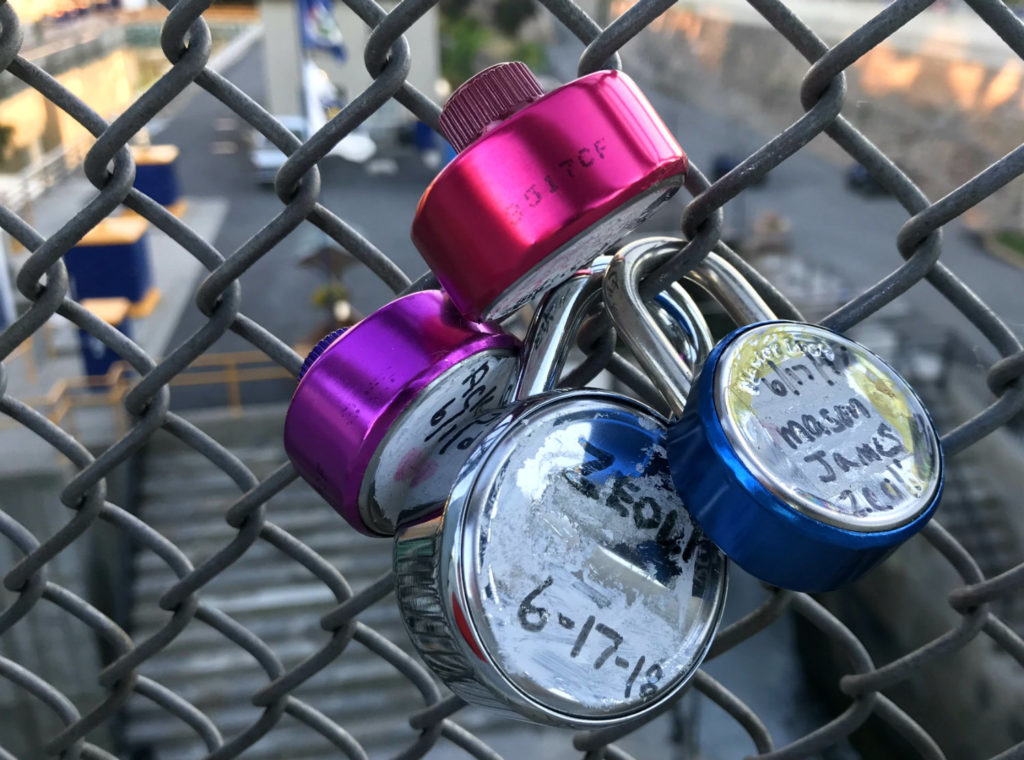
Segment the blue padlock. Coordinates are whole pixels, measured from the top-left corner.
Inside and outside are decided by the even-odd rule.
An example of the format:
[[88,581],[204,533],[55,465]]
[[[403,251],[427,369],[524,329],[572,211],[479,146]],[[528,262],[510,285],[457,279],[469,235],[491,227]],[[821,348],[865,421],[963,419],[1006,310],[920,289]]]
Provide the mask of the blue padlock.
[[739,325],[751,322],[727,335],[710,353],[688,393],[680,389],[681,367],[639,299],[638,280],[680,249],[681,242],[659,237],[630,244],[617,252],[604,278],[605,298],[615,323],[669,403],[674,415],[666,443],[674,484],[703,530],[736,563],[766,583],[794,590],[817,592],[832,590],[855,581],[928,523],[941,498],[944,460],[940,441],[928,411],[908,383],[885,360],[836,332],[809,324],[778,320],[745,279],[730,265],[712,253],[688,277],[715,297]]

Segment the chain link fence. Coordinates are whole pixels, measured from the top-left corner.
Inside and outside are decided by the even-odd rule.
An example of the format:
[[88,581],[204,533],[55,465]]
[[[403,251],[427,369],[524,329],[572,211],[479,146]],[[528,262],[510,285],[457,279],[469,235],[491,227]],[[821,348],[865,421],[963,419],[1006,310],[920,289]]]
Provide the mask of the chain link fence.
[[[320,177],[316,164],[338,141],[393,98],[436,129],[440,109],[406,82],[413,61],[404,35],[438,0],[403,0],[388,13],[372,0],[344,0],[372,30],[363,59],[374,81],[308,141],[301,142],[244,92],[207,67],[212,37],[203,15],[213,0],[162,0],[169,9],[159,42],[172,67],[110,124],[45,72],[19,55],[23,37],[15,10],[0,2],[0,67],[34,89],[96,136],[83,167],[97,193],[57,233],[45,238],[11,208],[0,208],[0,227],[31,252],[15,283],[32,305],[0,335],[0,359],[5,359],[58,313],[117,352],[139,375],[123,403],[131,422],[127,433],[97,456],[40,412],[7,393],[7,370],[0,362],[0,412],[71,460],[76,471],[60,493],[68,521],[49,535],[37,535],[0,510],[0,531],[21,557],[4,571],[3,584],[14,600],[0,612],[0,634],[9,633],[38,605],[54,605],[98,637],[114,656],[95,678],[107,695],[97,704],[77,705],[25,664],[0,657],[0,676],[49,708],[64,726],[45,747],[48,754],[65,758],[112,758],[110,753],[85,738],[98,727],[110,724],[132,695],[144,697],[191,728],[211,758],[236,758],[290,717],[335,745],[340,757],[365,758],[365,750],[342,725],[294,694],[299,685],[340,661],[356,641],[399,671],[422,694],[422,709],[408,717],[409,743],[395,757],[414,758],[455,745],[476,758],[498,757],[491,748],[456,722],[464,702],[443,693],[421,665],[359,619],[372,605],[391,604],[391,575],[355,591],[335,567],[268,517],[266,503],[297,478],[289,463],[260,480],[233,453],[171,409],[168,383],[228,331],[233,331],[294,376],[303,358],[245,313],[239,277],[307,220],[349,251],[397,294],[433,285],[429,274],[414,281],[347,221],[319,203]],[[904,206],[908,217],[895,241],[903,260],[821,322],[846,331],[923,281],[936,290],[985,336],[1000,358],[987,369],[992,402],[942,436],[947,455],[954,457],[996,431],[1024,408],[1024,351],[1014,333],[942,263],[943,227],[1024,173],[1023,145],[934,202],[843,116],[846,68],[930,6],[932,0],[897,0],[830,48],[780,0],[748,0],[749,4],[808,61],[799,96],[805,113],[711,185],[696,165],[687,176],[688,201],[680,223],[687,247],[645,283],[652,290],[666,286],[714,249],[743,270],[781,317],[800,318],[786,298],[722,242],[723,206],[822,133],[872,173]],[[984,637],[1024,668],[1024,640],[992,610],[1023,591],[1024,563],[987,578],[972,555],[942,526],[942,511],[922,535],[963,582],[947,597],[960,622],[940,636],[887,662],[878,662],[847,626],[811,596],[768,588],[761,605],[717,634],[710,658],[737,647],[785,615],[795,614],[850,662],[838,685],[845,705],[837,717],[784,747],[777,747],[761,719],[725,684],[700,671],[691,686],[727,712],[749,736],[760,757],[807,758],[847,738],[872,716],[893,728],[922,758],[944,757],[933,738],[885,693],[916,675],[928,682],[928,666]],[[237,250],[222,252],[132,185],[135,171],[128,143],[162,108],[194,82],[290,156],[275,179],[281,210]],[[142,215],[209,270],[194,296],[208,322],[159,361],[71,299],[63,257],[88,230],[123,205]],[[107,477],[162,429],[224,471],[241,493],[222,513],[235,537],[198,566],[142,518],[107,500]],[[288,670],[266,642],[204,598],[204,587],[260,541],[277,548],[330,590],[336,605],[322,617],[323,641],[319,651]],[[178,580],[159,599],[167,621],[155,634],[137,641],[85,599],[48,579],[51,564],[98,522],[107,524],[168,566]],[[228,737],[183,696],[140,673],[140,668],[190,626],[207,626],[248,653],[265,672],[266,682],[250,699],[263,712],[247,728]],[[587,46],[578,63],[579,74],[621,65],[618,51],[671,7],[675,0],[639,0],[604,29],[570,0],[540,0],[554,18]],[[1024,23],[1000,0],[966,0],[970,7],[1020,59],[1024,59]],[[614,742],[640,727],[631,725],[576,734],[572,745],[587,758],[627,758]],[[1004,750],[998,758],[1024,757],[1023,743]]]

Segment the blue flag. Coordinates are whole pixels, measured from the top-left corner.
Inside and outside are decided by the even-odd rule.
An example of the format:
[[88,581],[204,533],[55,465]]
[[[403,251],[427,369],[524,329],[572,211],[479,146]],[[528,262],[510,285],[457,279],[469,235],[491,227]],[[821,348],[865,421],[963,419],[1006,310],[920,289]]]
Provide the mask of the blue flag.
[[333,10],[333,0],[299,0],[298,4],[302,29],[302,44],[305,49],[319,49],[329,51],[339,60],[345,60],[346,53],[341,31],[334,17]]

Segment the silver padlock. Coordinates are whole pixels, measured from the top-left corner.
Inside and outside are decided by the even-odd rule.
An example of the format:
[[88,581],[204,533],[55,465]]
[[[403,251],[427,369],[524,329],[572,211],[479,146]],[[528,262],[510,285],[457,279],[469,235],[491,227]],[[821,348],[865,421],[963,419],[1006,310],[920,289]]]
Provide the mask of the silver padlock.
[[673,481],[705,532],[741,567],[767,583],[800,591],[830,591],[857,579],[925,525],[939,503],[942,487],[942,451],[936,430],[920,398],[889,364],[852,340],[820,326],[775,319],[770,309],[735,269],[711,253],[691,277],[716,297],[739,324],[759,319],[730,333],[711,351],[691,389],[686,366],[678,361],[640,300],[638,281],[682,247],[682,241],[655,237],[627,245],[616,254],[604,280],[606,302],[620,333],[628,340],[672,408],[674,419],[666,438]]
[[[726,559],[695,525],[670,481],[663,441],[666,421],[643,404],[618,394],[591,389],[549,393],[587,308],[601,293],[601,270],[573,278],[549,294],[537,312],[524,344],[528,346],[516,403],[481,440],[458,475],[448,500],[433,513],[400,520],[394,555],[397,600],[410,637],[425,662],[461,698],[539,723],[578,727],[606,726],[636,718],[677,694],[703,660],[719,622],[726,590]],[[687,331],[700,346],[708,344],[706,326],[687,294],[676,290]],[[688,348],[681,353],[701,360]]]

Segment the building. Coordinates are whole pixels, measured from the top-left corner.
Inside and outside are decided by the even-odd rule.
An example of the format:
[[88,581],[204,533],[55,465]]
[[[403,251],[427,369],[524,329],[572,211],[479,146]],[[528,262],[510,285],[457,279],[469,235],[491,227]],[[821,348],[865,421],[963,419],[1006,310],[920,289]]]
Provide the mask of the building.
[[[259,5],[264,27],[275,32],[266,36],[266,105],[273,114],[301,114],[309,117],[303,70],[307,58],[313,61],[323,72],[335,91],[340,104],[344,104],[370,86],[373,81],[363,62],[363,52],[371,30],[345,3],[310,0],[261,0]],[[435,6],[406,33],[415,63],[409,73],[408,82],[429,97],[437,99],[437,86],[440,75],[438,25],[438,12]],[[332,9],[343,52],[340,56],[326,49],[314,49],[304,44],[302,27],[303,11],[309,12],[310,4]],[[411,121],[412,117],[399,103],[392,101],[373,115],[366,125],[375,132],[393,129]],[[389,12],[396,4],[384,2],[383,8]],[[311,123],[315,128],[318,118],[311,118]]]

